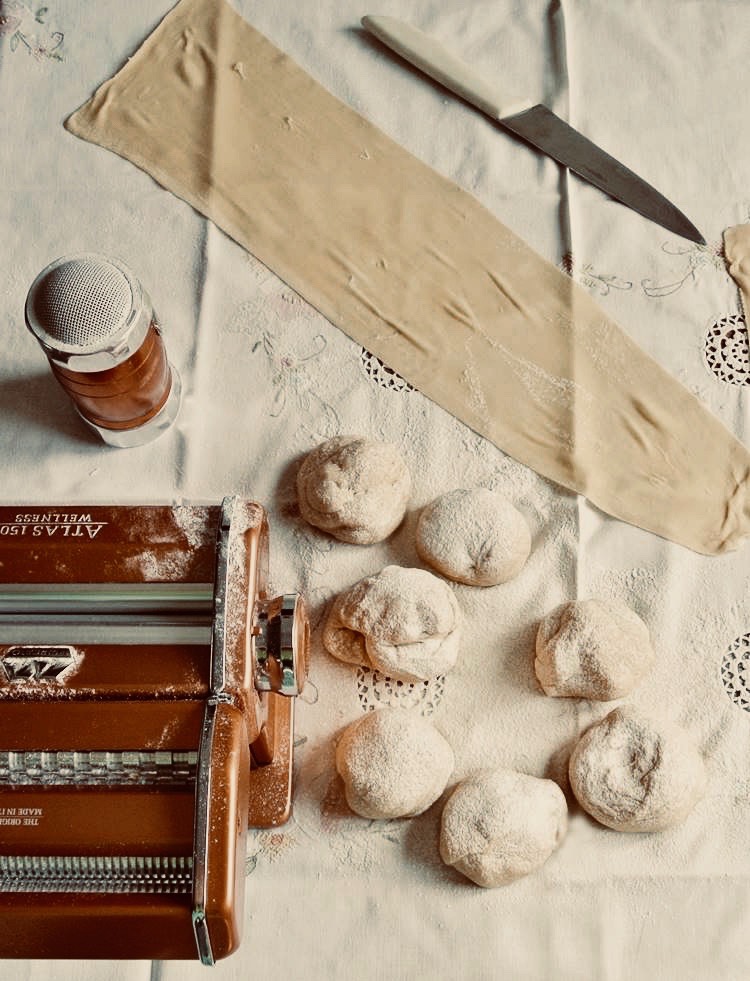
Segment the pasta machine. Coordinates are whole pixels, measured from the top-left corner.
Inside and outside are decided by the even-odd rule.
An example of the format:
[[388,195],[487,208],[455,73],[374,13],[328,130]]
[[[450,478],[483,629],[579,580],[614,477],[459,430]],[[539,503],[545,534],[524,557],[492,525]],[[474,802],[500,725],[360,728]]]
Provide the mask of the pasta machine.
[[271,827],[287,821],[291,805],[294,697],[303,685],[309,626],[300,595],[268,596],[268,521],[262,506],[233,496],[220,505],[0,507],[0,953],[4,957],[194,959],[210,964],[237,949],[242,929],[247,827]]

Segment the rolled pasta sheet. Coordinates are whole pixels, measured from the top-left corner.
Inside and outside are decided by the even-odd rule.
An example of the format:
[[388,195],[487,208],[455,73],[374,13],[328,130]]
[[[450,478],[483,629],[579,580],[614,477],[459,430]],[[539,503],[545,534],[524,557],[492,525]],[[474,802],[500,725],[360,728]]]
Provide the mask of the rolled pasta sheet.
[[213,221],[280,276],[330,320],[444,408],[518,460],[569,489],[581,493],[607,513],[705,554],[733,549],[750,530],[747,497],[750,457],[743,446],[682,386],[638,348],[573,281],[533,251],[474,198],[418,160],[326,90],[233,11],[224,0],[181,0],[128,62],[65,124],[74,134],[122,154]]
[[726,228],[723,236],[724,242],[724,252],[729,272],[739,288],[741,302],[746,324],[750,323],[750,223]]

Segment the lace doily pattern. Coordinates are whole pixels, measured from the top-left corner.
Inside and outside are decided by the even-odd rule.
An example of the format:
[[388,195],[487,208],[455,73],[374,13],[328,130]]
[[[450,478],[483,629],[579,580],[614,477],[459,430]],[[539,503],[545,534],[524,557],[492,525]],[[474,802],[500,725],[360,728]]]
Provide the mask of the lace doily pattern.
[[357,671],[356,681],[358,698],[363,711],[371,711],[384,706],[392,706],[409,709],[417,708],[423,716],[431,716],[443,698],[445,679],[442,675],[428,681],[408,682],[393,679],[368,668],[360,667]]
[[711,371],[723,382],[739,386],[750,386],[750,343],[747,326],[742,315],[728,315],[715,322],[707,332],[704,349],[706,362]]
[[367,377],[383,388],[397,392],[413,392],[415,388],[381,360],[364,348],[361,349],[360,362]]
[[745,710],[750,712],[750,633],[746,633],[732,642],[723,659],[721,669],[721,677],[727,693],[734,703]]

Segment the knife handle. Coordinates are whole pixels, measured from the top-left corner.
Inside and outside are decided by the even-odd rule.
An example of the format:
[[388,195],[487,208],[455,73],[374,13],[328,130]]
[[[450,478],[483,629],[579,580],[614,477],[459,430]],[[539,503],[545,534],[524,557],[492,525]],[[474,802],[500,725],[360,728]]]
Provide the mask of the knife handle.
[[466,63],[446,49],[441,43],[398,19],[387,16],[367,15],[361,21],[363,27],[399,55],[459,97],[472,104],[490,117],[498,120],[529,108],[533,103],[509,96],[508,92],[501,96],[496,87],[473,71]]

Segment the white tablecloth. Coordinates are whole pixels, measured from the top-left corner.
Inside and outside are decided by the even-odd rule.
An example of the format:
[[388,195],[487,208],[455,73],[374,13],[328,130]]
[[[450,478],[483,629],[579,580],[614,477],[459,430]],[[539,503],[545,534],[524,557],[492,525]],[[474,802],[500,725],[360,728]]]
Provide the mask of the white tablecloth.
[[[61,122],[125,61],[171,6],[168,0],[105,4],[50,0],[48,6],[5,0],[0,3],[0,74],[3,274],[0,278],[0,446],[2,503],[216,501],[233,492],[263,502],[271,516],[273,586],[306,594],[315,624],[310,679],[298,709],[295,812],[289,826],[250,835],[245,939],[241,951],[215,969],[217,978],[303,979],[661,979],[736,981],[750,976],[750,714],[739,700],[749,675],[739,670],[750,629],[747,550],[708,559],[613,520],[507,457],[385,370],[236,244],[126,161],[68,135]],[[738,295],[720,254],[723,229],[750,219],[750,134],[746,125],[748,3],[713,0],[563,0],[384,0],[372,11],[350,0],[234,0],[237,10],[325,86],[443,174],[470,191],[544,256],[573,274],[642,347],[676,376],[746,443],[750,367]],[[682,723],[702,748],[710,774],[707,793],[683,826],[657,835],[621,835],[595,825],[572,801],[568,838],[540,872],[500,890],[480,890],[440,863],[436,840],[441,805],[412,821],[367,822],[348,813],[333,768],[333,740],[342,727],[377,704],[397,703],[427,715],[452,743],[457,761],[454,782],[483,765],[499,763],[565,783],[566,757],[577,734],[613,706],[544,697],[533,682],[533,636],[538,619],[562,600],[594,595],[624,600],[646,619],[658,652],[657,666],[627,701]],[[419,508],[444,490],[481,484],[503,490],[527,516],[535,538],[531,559],[516,581],[487,591],[453,586],[466,618],[462,659],[450,676],[424,686],[400,688],[329,658],[320,645],[319,624],[332,594],[390,562],[415,566],[414,525]],[[23,323],[25,292],[40,269],[59,254],[96,251],[125,260],[151,293],[186,392],[176,427],[154,444],[130,451],[108,449],[82,428]],[[437,36],[505,89],[546,103],[668,195],[703,230],[709,246],[695,246],[634,214],[523,145],[395,59],[358,27],[365,12],[397,14]],[[410,464],[415,484],[407,521],[391,540],[367,549],[335,543],[304,525],[295,508],[294,473],[301,454],[335,433],[355,433],[395,441]],[[205,971],[198,964],[0,962],[1,979],[101,979],[184,981]]]

